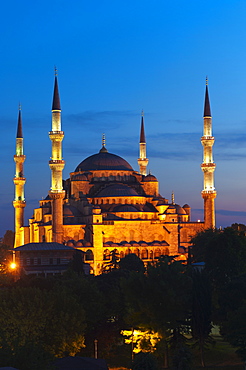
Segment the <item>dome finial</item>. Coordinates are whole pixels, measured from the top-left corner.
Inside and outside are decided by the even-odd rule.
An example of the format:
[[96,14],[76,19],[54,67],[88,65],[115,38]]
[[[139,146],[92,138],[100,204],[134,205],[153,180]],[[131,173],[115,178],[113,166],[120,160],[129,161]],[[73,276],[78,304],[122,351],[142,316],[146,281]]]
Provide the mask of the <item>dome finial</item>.
[[102,135],[102,146],[105,147],[106,143],[106,138],[104,132]]
[[58,71],[56,65],[54,67],[54,74],[56,78],[58,75]]
[[20,101],[19,104],[18,110],[21,111],[22,109]]
[[144,116],[144,110],[142,108],[141,115],[143,118]]
[[206,75],[206,86],[208,86],[208,77]]
[[173,205],[175,205],[174,192],[175,191],[172,191],[171,200]]
[[106,138],[104,132],[102,135],[102,147],[100,151],[100,153],[105,152],[107,152],[106,145],[105,147],[106,143]]

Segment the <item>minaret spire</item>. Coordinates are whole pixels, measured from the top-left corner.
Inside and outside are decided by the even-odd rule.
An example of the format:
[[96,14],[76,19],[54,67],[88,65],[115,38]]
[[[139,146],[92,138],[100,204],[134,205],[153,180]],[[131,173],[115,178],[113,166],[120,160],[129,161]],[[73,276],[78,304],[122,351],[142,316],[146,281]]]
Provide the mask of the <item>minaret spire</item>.
[[24,209],[26,205],[24,194],[24,187],[26,180],[24,177],[23,171],[25,158],[23,146],[22,120],[21,110],[21,106],[19,104],[18,122],[17,126],[16,145],[16,152],[14,156],[14,160],[16,164],[16,168],[15,175],[13,181],[15,185],[15,198],[13,202],[13,205],[15,209],[15,242],[14,247],[17,247],[24,243],[24,240],[21,240],[21,229],[24,225]]
[[62,173],[65,163],[65,162],[62,158],[62,141],[64,137],[64,133],[61,129],[61,110],[59,94],[58,85],[57,70],[55,66],[55,76],[54,89],[52,109],[52,131],[49,132],[49,136],[52,143],[52,154],[51,159],[49,162],[49,166],[51,170],[51,189],[49,193],[52,200],[52,241],[61,243],[63,240],[63,200],[65,193],[63,189],[62,180]]
[[58,83],[57,79],[58,73],[56,66],[55,69],[55,76],[54,91],[53,98],[52,111],[57,110],[61,110],[60,100],[58,88]]
[[144,113],[142,109],[141,118],[141,126],[140,133],[139,152],[139,160],[138,158],[139,170],[140,174],[147,176],[147,170],[148,160],[146,156],[146,143],[144,125]]
[[213,151],[212,151],[215,139],[212,135],[212,119],[209,99],[208,86],[208,80],[206,77],[205,103],[204,104],[204,124],[203,135],[201,139],[201,142],[203,146],[203,162],[201,166],[204,176],[204,187],[201,193],[204,200],[204,220],[205,228],[215,228],[215,211],[214,200],[217,194],[215,190],[214,183],[214,173],[216,165],[213,160]]

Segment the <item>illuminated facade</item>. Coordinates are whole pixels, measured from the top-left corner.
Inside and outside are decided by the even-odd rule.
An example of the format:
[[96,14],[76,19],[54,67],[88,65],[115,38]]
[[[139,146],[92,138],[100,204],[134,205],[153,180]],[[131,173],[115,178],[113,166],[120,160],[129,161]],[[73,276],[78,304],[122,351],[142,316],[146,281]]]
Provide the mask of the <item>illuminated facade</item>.
[[[81,250],[85,252],[85,261],[90,264],[92,273],[99,274],[102,270],[104,265],[110,258],[110,252],[116,250],[121,258],[130,253],[136,253],[144,262],[153,261],[161,255],[179,255],[183,260],[187,254],[190,238],[205,228],[214,226],[214,199],[216,195],[213,182],[213,173],[215,166],[212,160],[212,151],[213,139],[211,131],[211,118],[208,95],[208,89],[206,84],[203,145],[204,151],[204,160],[202,166],[204,174],[204,190],[203,190],[205,222],[192,222],[190,218],[191,210],[187,203],[182,207],[176,204],[172,195],[171,203],[159,194],[159,184],[157,178],[151,174],[147,174],[148,159],[146,153],[146,143],[144,129],[144,116],[142,112],[139,149],[139,172],[134,170],[129,163],[119,156],[108,152],[103,136],[101,151],[83,160],[75,169],[67,180],[62,181],[62,171],[65,163],[62,157],[62,142],[64,135],[61,126],[61,111],[57,78],[56,74],[52,110],[52,130],[49,134],[52,145],[52,156],[49,164],[51,171],[51,189],[47,197],[39,202],[39,208],[34,209],[33,217],[29,221],[29,226],[23,226],[24,188],[23,166],[24,158],[23,153],[22,134],[17,134],[18,148],[15,155],[16,167],[16,176],[14,180],[16,191],[16,197],[14,203],[16,218],[16,247],[29,243],[48,242],[54,242],[63,243]],[[21,124],[20,112],[18,126]]]

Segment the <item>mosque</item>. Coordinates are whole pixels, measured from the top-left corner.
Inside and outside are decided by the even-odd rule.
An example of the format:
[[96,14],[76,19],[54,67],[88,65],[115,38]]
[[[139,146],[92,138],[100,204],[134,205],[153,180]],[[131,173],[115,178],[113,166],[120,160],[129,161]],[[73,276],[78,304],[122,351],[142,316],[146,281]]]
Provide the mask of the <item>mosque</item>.
[[[101,273],[113,250],[122,258],[130,253],[134,253],[146,263],[155,260],[161,255],[175,255],[182,259],[187,258],[187,252],[191,237],[201,230],[215,227],[215,214],[214,201],[216,197],[216,192],[214,186],[214,175],[215,165],[212,154],[214,139],[212,135],[212,119],[211,115],[207,80],[206,85],[204,111],[204,131],[201,140],[203,148],[203,162],[201,166],[204,176],[204,187],[201,193],[204,203],[204,222],[191,222],[191,208],[187,203],[182,206],[175,204],[174,195],[170,201],[159,194],[159,184],[157,178],[151,174],[147,174],[148,159],[146,153],[146,144],[143,112],[141,119],[139,148],[138,171],[134,170],[128,162],[119,156],[108,152],[104,136],[100,151],[84,159],[70,174],[69,179],[63,180],[62,174],[65,163],[62,154],[62,143],[64,136],[61,125],[61,111],[57,73],[55,77],[52,110],[52,127],[49,133],[52,149],[52,156],[49,162],[51,173],[51,187],[46,198],[39,201],[39,207],[35,209],[27,227],[24,223],[24,211],[26,203],[24,196],[25,177],[23,172],[25,157],[23,150],[23,142],[21,110],[19,110],[16,143],[16,152],[14,156],[16,171],[14,179],[15,191],[15,197],[13,204],[15,211],[15,248],[31,243],[49,243],[54,242],[78,249],[85,253],[85,261],[90,265],[91,273],[97,275]],[[37,264],[34,253],[32,263]]]

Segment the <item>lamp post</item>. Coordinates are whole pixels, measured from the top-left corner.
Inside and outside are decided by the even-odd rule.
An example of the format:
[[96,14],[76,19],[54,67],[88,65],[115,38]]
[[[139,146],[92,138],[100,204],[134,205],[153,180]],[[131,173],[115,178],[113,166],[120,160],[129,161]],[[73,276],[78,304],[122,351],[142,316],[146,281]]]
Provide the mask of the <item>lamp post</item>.
[[98,357],[98,341],[96,338],[94,341],[94,351],[95,359],[99,358]]
[[14,283],[17,279],[16,272],[17,272],[17,268],[16,259],[15,252],[13,249],[12,262],[10,265],[10,267],[13,272],[14,278]]

